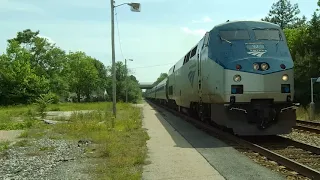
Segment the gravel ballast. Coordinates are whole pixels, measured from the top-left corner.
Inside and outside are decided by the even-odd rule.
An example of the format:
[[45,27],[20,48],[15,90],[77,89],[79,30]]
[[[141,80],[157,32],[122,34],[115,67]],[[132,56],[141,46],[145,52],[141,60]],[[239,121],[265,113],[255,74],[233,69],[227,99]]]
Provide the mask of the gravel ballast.
[[304,143],[310,145],[320,147],[320,136],[319,134],[306,132],[299,130],[294,129],[293,128],[292,133],[285,135],[281,135],[284,137],[290,138],[290,139]]
[[83,163],[84,150],[83,146],[78,147],[78,143],[61,139],[57,140],[44,138],[44,139],[26,141],[24,140],[18,142],[7,150],[1,153],[0,158],[0,179],[48,179],[91,179],[88,174],[82,173],[86,168],[87,163]]

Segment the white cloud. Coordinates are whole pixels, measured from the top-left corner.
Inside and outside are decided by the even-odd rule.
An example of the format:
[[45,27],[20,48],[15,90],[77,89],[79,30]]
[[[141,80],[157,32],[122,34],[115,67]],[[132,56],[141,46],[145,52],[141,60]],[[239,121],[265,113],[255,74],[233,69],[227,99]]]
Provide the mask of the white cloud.
[[22,2],[17,2],[6,0],[1,0],[0,3],[0,12],[7,11],[15,11],[37,13],[44,13],[44,11],[40,8],[34,5],[28,3]]
[[53,39],[47,36],[42,35],[38,35],[38,37],[46,39],[49,43],[53,44],[56,42],[52,40]]
[[192,20],[193,23],[206,23],[214,21],[209,17],[207,16],[203,17],[202,19],[198,20]]
[[182,27],[181,29],[184,33],[193,35],[197,36],[201,36],[205,35],[206,31],[207,30],[202,29],[198,29],[192,30],[186,27]]

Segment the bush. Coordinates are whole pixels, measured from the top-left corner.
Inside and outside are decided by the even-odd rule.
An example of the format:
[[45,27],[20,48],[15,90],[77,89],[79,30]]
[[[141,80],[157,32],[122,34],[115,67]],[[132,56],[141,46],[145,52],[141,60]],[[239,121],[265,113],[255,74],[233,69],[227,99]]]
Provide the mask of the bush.
[[52,95],[50,94],[44,94],[40,95],[36,100],[37,110],[39,113],[42,119],[43,118],[46,116],[45,110],[46,111],[48,105],[52,103],[53,99],[52,100]]
[[47,99],[51,99],[51,103],[54,104],[58,104],[60,100],[60,98],[57,94],[50,92],[44,96],[48,97],[47,98]]

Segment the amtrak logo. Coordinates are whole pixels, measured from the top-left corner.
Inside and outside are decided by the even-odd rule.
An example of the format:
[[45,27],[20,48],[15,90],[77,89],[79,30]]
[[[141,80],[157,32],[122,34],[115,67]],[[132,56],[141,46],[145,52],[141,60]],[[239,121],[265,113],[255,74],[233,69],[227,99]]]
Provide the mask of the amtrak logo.
[[261,51],[257,50],[253,50],[249,52],[246,53],[254,56],[260,57],[268,51],[264,50],[259,50]]
[[191,87],[193,88],[193,84],[194,80],[195,70],[194,71],[190,71],[188,74],[188,78],[190,83],[191,83]]

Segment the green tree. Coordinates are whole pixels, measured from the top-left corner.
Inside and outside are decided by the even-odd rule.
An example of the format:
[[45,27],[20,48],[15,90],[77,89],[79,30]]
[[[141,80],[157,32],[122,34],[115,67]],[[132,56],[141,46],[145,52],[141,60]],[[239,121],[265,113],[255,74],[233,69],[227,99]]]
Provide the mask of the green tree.
[[134,82],[139,83],[139,82],[136,78],[135,76],[131,75],[128,77]]
[[21,104],[29,103],[33,102],[40,94],[44,94],[48,93],[49,89],[49,83],[47,79],[43,76],[38,76],[35,72],[31,65],[29,59],[33,56],[26,49],[19,46],[19,42],[14,40],[9,42],[6,54],[1,55],[0,60],[0,101],[2,105]]
[[163,80],[167,78],[168,76],[168,74],[166,73],[161,73],[159,77],[157,79],[153,84],[153,86],[157,85],[159,83]]
[[39,31],[34,32],[29,29],[26,29],[21,32],[18,32],[16,37],[12,39],[9,39],[8,42],[9,43],[12,41],[14,41],[19,42],[17,43],[23,45],[23,47],[28,49],[29,50],[31,49],[32,43],[35,40],[33,39],[39,35]]
[[293,6],[289,0],[278,0],[275,4],[274,2],[270,10],[268,16],[262,19],[262,21],[266,21],[274,23],[279,25],[282,29],[290,27],[294,27],[298,25],[304,24],[306,20],[306,18],[304,15],[301,20],[298,16],[297,18],[297,16],[300,12],[298,5],[299,4],[294,4]]
[[[126,70],[124,65],[123,62],[119,61],[117,62],[116,63],[116,95],[117,101],[125,101],[125,88],[127,85],[128,91],[128,102],[137,102],[142,96],[142,92],[139,86],[139,83],[133,75],[129,76],[126,80]],[[108,66],[107,70],[108,72],[107,92],[112,98],[112,67]]]
[[[34,31],[26,29],[18,33],[14,38],[7,40],[8,44],[5,54],[0,55],[0,104],[4,105],[35,102],[37,98],[46,96],[52,98],[54,103],[57,103],[61,97],[67,97],[71,93],[76,93],[78,101],[80,101],[81,96],[85,96],[89,102],[95,95],[103,97],[104,90],[107,89],[108,82],[107,71],[105,66],[98,60],[87,55],[83,52],[71,52],[67,54],[64,50],[49,42],[44,38],[39,37],[40,31]],[[106,100],[101,98],[97,100]]]
[[104,93],[107,88],[108,77],[107,76],[107,70],[104,64],[98,60],[94,58],[91,57],[89,58],[91,62],[94,66],[97,71],[98,75],[98,77],[95,89],[93,92],[94,96],[95,94],[95,99],[92,100],[96,101],[106,100],[105,97]]
[[68,55],[68,75],[70,91],[75,92],[77,95],[77,99],[79,103],[81,99],[81,96],[86,96],[88,102],[91,98],[91,95],[94,90],[98,87],[99,77],[98,71],[94,65],[93,63],[93,59],[92,58],[87,56],[84,52],[70,52]]
[[[299,102],[306,108],[310,101],[310,78],[315,77],[319,77],[320,75],[319,71],[320,67],[320,33],[319,35],[320,27],[320,17],[315,11],[310,21],[299,26],[290,27],[285,29],[284,30],[288,43],[289,48],[295,65],[294,69],[295,81],[295,99]],[[318,101],[320,96],[320,89],[319,84],[314,84],[314,95],[315,101]],[[319,0],[318,5],[319,7],[320,2]]]
[[316,54],[314,55],[319,57],[320,53],[320,48],[319,50],[320,44],[320,36],[319,31],[320,33],[320,17],[315,11],[310,21],[310,25],[308,29],[308,34],[310,38],[309,39],[310,47],[314,52]]
[[[20,47],[27,50],[31,55],[29,59],[28,59],[31,66],[35,71],[38,76],[43,76],[49,80],[50,87],[50,91],[60,95],[65,95],[68,88],[65,75],[61,73],[63,69],[66,62],[66,55],[64,51],[54,45],[50,44],[47,40],[38,36],[40,32],[38,31],[33,32],[32,30],[28,29],[18,32],[16,37],[8,40],[9,43],[14,41],[18,43]],[[10,48],[8,52],[14,53],[15,49]]]

